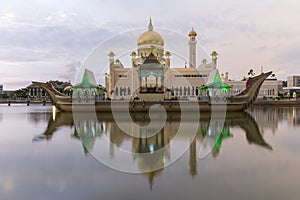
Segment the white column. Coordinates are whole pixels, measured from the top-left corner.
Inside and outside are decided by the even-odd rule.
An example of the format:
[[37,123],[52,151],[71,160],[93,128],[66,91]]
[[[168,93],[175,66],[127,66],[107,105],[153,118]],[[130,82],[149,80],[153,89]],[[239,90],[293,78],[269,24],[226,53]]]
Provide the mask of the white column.
[[197,34],[194,30],[193,28],[192,30],[189,34],[190,39],[188,45],[189,43],[189,67],[191,68],[195,68],[196,66],[196,45],[197,43],[196,38]]

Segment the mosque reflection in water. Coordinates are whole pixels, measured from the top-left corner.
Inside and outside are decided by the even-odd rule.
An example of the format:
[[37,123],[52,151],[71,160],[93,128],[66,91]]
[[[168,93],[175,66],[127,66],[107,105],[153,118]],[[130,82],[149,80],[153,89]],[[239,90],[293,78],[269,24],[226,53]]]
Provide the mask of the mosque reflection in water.
[[[177,133],[181,120],[180,113],[172,113],[167,115],[167,119],[164,125],[157,134],[147,137],[148,131],[149,133],[153,130],[141,129],[140,132],[141,137],[134,137],[129,135],[118,127],[111,114],[100,114],[93,118],[88,114],[80,113],[80,120],[74,118],[72,113],[56,113],[56,115],[50,117],[47,128],[44,133],[33,138],[34,142],[45,140],[51,140],[56,130],[64,126],[75,127],[74,121],[76,122],[76,128],[73,129],[72,138],[81,140],[85,154],[89,152],[93,151],[97,142],[108,138],[110,142],[110,146],[104,146],[101,148],[110,148],[107,151],[111,158],[115,156],[116,148],[122,147],[128,151],[132,152],[132,162],[137,162],[138,169],[147,176],[151,187],[154,177],[162,171],[165,165],[166,161],[172,157],[172,150],[177,149],[170,143]],[[222,143],[229,139],[233,138],[233,133],[231,133],[231,128],[238,127],[244,131],[246,138],[249,144],[255,144],[267,149],[266,151],[273,149],[263,138],[259,127],[255,118],[262,115],[255,115],[259,111],[255,110],[250,111],[254,114],[254,118],[247,112],[227,113],[225,120],[219,127],[213,122],[221,119],[211,119],[210,114],[206,113],[200,115],[200,119],[193,119],[192,114],[190,120],[195,123],[199,123],[198,131],[195,136],[190,140],[189,151],[189,161],[190,175],[193,176],[197,175],[197,162],[199,162],[198,155],[200,146],[206,147],[210,145],[211,149],[208,153],[214,157],[218,156],[222,147]],[[124,118],[123,123],[134,123],[139,125],[139,127],[144,127],[151,122],[148,114],[135,113],[131,115],[132,121],[128,121]],[[161,150],[155,157],[148,156],[137,156],[137,153],[152,153]],[[219,135],[211,134],[219,130]],[[208,141],[213,141],[214,144],[208,143]]]

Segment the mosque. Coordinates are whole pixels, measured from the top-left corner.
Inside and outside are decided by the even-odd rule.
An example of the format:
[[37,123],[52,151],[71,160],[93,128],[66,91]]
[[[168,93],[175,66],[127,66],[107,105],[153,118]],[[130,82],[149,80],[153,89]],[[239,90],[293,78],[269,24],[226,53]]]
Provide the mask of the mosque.
[[197,66],[196,61],[196,54],[197,34],[193,28],[188,35],[189,39],[188,43],[189,47],[189,65],[182,68],[171,68],[171,53],[164,50],[164,40],[160,34],[154,30],[152,22],[150,17],[150,20],[147,31],[140,36],[137,41],[137,53],[135,50],[130,54],[132,63],[132,67],[125,67],[119,59],[115,59],[115,55],[112,51],[108,54],[109,58],[109,71],[105,77],[105,85],[107,92],[107,97],[113,99],[130,99],[134,98],[145,99],[168,99],[172,98],[185,99],[191,99],[199,96],[199,92],[198,88],[207,84],[207,83],[210,78],[212,83],[215,78],[220,76],[217,70],[217,58],[218,54],[215,50],[211,54],[211,63],[204,59],[201,64]]

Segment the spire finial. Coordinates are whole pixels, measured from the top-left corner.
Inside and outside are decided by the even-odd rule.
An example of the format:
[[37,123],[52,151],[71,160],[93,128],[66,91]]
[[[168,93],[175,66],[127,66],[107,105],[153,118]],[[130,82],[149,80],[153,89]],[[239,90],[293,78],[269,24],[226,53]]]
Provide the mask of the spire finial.
[[152,20],[150,16],[150,21],[148,26],[148,30],[151,31],[153,30]]

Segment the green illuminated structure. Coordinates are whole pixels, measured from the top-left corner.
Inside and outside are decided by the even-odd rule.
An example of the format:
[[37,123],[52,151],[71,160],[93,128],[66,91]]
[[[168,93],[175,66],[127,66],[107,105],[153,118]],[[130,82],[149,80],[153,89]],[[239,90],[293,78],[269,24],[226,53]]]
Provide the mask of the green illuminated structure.
[[220,75],[218,71],[219,70],[215,70],[210,73],[210,74],[206,85],[203,86],[198,88],[198,89],[200,96],[207,96],[205,95],[214,96],[224,96],[229,95],[230,90],[231,86],[222,82]]
[[81,82],[77,84],[72,87],[73,91],[73,97],[81,98],[82,97],[94,99],[97,97],[98,97],[103,100],[104,98],[104,96],[105,88],[97,85],[95,78],[93,74],[90,70],[86,69],[85,69],[83,77]]
[[214,140],[214,146],[212,149],[212,153],[213,157],[216,157],[218,154],[221,148],[222,141],[225,139],[233,137],[230,132],[230,129],[228,125],[224,125],[221,130],[220,135],[216,137],[214,134],[210,135],[209,132],[219,132],[215,130],[217,128],[215,127],[209,127],[209,125],[204,123],[200,123],[199,132],[199,134],[202,138],[209,137]]

